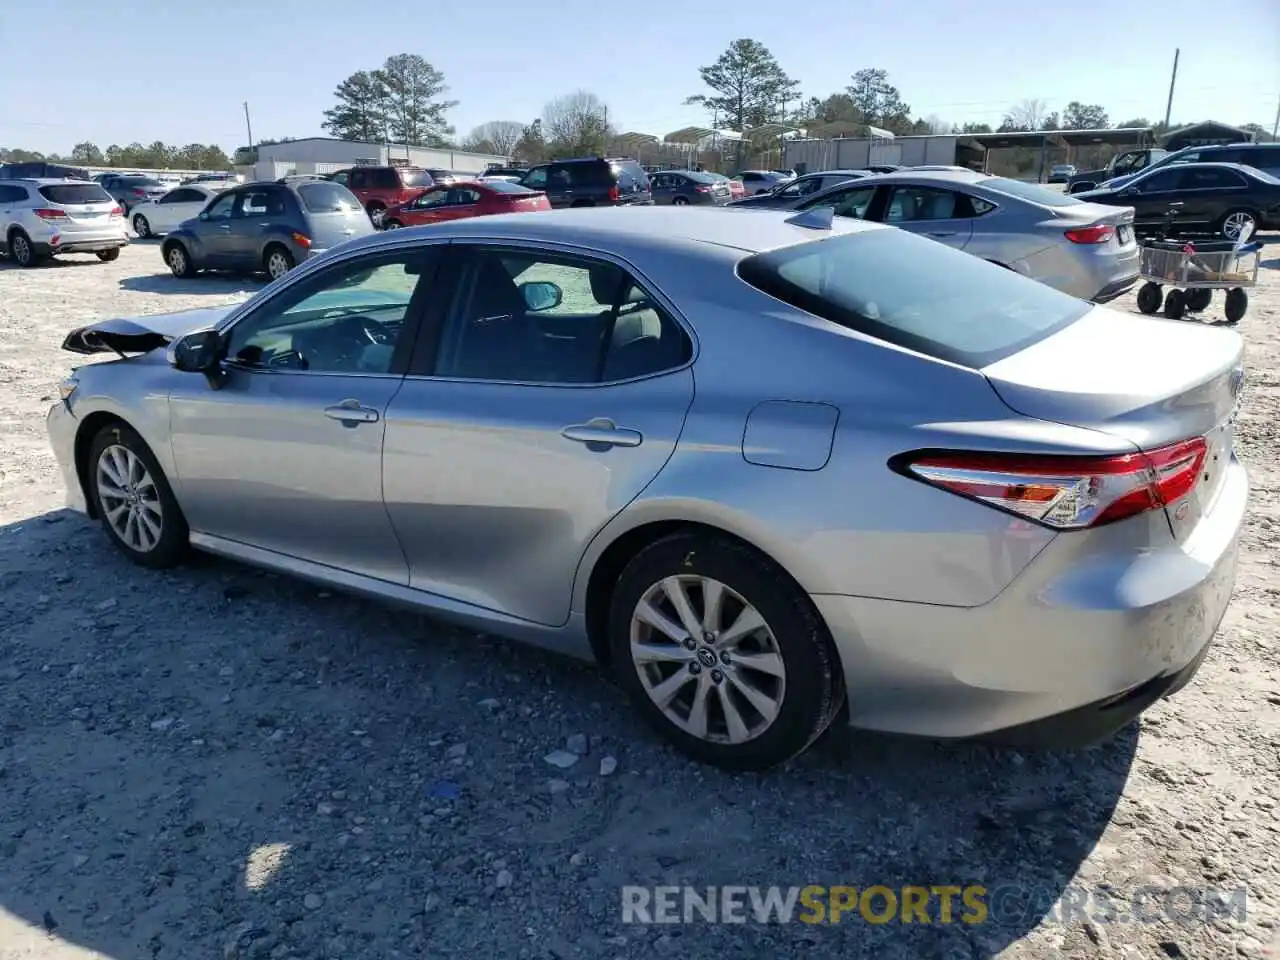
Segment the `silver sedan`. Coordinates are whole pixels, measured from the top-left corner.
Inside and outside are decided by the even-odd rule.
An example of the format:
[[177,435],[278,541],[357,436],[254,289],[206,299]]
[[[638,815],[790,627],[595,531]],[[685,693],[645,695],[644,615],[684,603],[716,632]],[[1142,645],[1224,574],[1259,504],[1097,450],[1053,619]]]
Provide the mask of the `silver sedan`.
[[1036,184],[1002,178],[960,168],[914,169],[841,184],[792,207],[798,211],[833,206],[837,215],[883,222],[921,235],[1022,274],[1083,299],[1106,303],[1128,290],[1138,279],[1139,253],[1134,231],[1134,209],[1086,202]]
[[735,768],[764,768],[800,753],[838,716],[858,728],[933,736],[1076,742],[1103,738],[1194,674],[1229,600],[1248,483],[1233,454],[1231,419],[1244,371],[1236,333],[1110,312],[908,232],[825,215],[657,208],[495,216],[357,239],[303,265],[237,307],[101,322],[69,333],[65,348],[105,359],[79,368],[63,385],[47,423],[73,506],[97,518],[126,558],[156,569],[178,564],[192,547],[429,611],[445,619],[598,661],[613,670],[645,719],[692,757]]

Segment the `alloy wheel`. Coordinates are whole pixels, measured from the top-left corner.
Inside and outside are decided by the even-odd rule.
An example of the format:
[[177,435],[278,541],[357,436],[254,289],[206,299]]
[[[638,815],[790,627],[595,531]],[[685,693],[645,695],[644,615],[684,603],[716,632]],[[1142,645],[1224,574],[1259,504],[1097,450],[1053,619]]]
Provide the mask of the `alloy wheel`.
[[269,276],[273,280],[278,279],[286,274],[289,270],[289,264],[287,259],[283,253],[276,251],[269,256],[267,262],[267,268]]
[[133,220],[134,231],[139,238],[146,238],[150,236],[150,231],[148,222],[145,217],[141,215],[136,215]]
[[758,609],[721,581],[702,576],[674,575],[653,584],[635,605],[630,624],[630,653],[642,687],[669,722],[693,736],[712,743],[743,744],[760,736],[779,717],[786,691],[786,670],[777,640]]
[[15,262],[22,266],[26,266],[32,261],[32,252],[30,244],[26,237],[20,233],[15,235],[11,243],[11,253]]
[[112,530],[127,547],[140,553],[151,552],[160,541],[164,519],[158,489],[144,462],[128,447],[117,444],[106,447],[99,458],[96,473],[96,488],[104,517]]
[[176,276],[182,276],[185,272],[187,268],[187,264],[185,252],[179,247],[176,246],[170,249],[167,259],[172,273]]
[[1255,222],[1253,215],[1246,211],[1238,211],[1228,215],[1224,221],[1222,231],[1225,238],[1233,242],[1238,241],[1248,227],[1251,232],[1254,232]]

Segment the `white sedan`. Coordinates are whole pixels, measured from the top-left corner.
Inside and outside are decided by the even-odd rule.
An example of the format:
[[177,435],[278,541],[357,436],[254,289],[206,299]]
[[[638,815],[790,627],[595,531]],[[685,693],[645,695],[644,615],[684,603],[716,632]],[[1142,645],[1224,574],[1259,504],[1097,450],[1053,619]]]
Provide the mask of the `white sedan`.
[[211,199],[233,184],[223,182],[190,183],[176,187],[156,200],[138,204],[130,210],[130,226],[140,239],[165,234],[175,229],[184,221],[195,218],[205,207]]

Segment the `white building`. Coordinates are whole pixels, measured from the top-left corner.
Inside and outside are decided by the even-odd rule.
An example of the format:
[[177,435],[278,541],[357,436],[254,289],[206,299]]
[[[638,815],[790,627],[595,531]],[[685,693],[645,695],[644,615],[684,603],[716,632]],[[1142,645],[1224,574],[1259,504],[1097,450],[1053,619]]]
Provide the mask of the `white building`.
[[405,165],[426,168],[441,168],[466,173],[482,173],[491,162],[505,164],[510,158],[448,149],[423,148],[404,145],[341,140],[333,138],[315,137],[264,145],[257,146],[258,161],[255,165],[236,168],[253,179],[269,180],[292,174],[326,174],[355,165]]

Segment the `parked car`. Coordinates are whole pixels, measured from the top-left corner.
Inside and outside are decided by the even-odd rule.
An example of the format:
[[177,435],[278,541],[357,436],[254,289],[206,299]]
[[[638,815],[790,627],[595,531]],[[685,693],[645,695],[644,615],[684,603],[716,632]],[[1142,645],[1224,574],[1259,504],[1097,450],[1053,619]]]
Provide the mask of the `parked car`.
[[0,179],[6,180],[21,179],[69,179],[87,182],[90,178],[88,172],[82,168],[44,161],[13,161],[0,164]]
[[96,517],[123,557],[149,568],[171,567],[192,547],[430,611],[442,618],[601,661],[656,730],[694,758],[735,768],[769,767],[805,750],[839,714],[863,729],[945,738],[978,736],[1067,744],[1103,739],[1195,675],[1230,600],[1249,486],[1229,428],[1243,377],[1241,337],[1199,325],[1168,324],[1090,304],[900,229],[816,215],[655,207],[464,220],[357,240],[236,306],[97,323],[69,332],[63,347],[80,354],[132,353],[84,365],[62,384],[46,423],[72,507]]
[[448,185],[468,180],[474,179],[473,175],[463,174],[456,171],[440,168],[425,168],[425,172],[430,176],[434,184],[441,185]]
[[145,201],[135,206],[130,212],[128,222],[139,238],[147,238],[166,234],[184,222],[196,217],[215,196],[236,184],[225,182],[219,183],[211,182],[183,185],[172,189],[157,199]]
[[519,180],[528,174],[528,168],[518,167],[506,167],[499,165],[487,167],[482,176],[485,177],[497,177],[512,178]]
[[92,182],[62,179],[0,179],[0,250],[21,267],[34,267],[57,254],[92,253],[105,262],[116,260],[128,240],[122,208],[100,186]]
[[1133,230],[1134,210],[1089,203],[1043,186],[969,171],[908,171],[865,178],[829,189],[801,203],[796,210],[832,207],[837,216],[884,222],[929,238],[1040,281],[1082,299],[1105,303],[1129,289],[1138,279],[1139,253]]
[[1170,153],[1159,148],[1143,148],[1122,152],[1112,157],[1103,168],[1078,172],[1068,179],[1067,192],[1072,194],[1093,189],[1102,182],[1119,176],[1138,173]]
[[789,181],[790,178],[773,171],[747,170],[735,175],[735,179],[742,183],[745,196],[751,196],[766,193]]
[[375,226],[380,226],[386,210],[414,199],[436,183],[425,169],[413,167],[379,166],[357,166],[329,174],[329,179],[347,188],[360,200]]
[[901,171],[909,168],[899,164],[870,164],[864,168],[870,173],[875,174],[887,174]]
[[671,170],[648,175],[653,203],[663,205],[716,204],[721,205],[729,203],[733,196],[727,181],[705,173],[693,170]]
[[133,207],[141,203],[158,199],[166,193],[170,188],[152,176],[144,175],[128,175],[110,174],[99,181],[102,188],[116,200],[122,208],[127,221]]
[[561,160],[532,167],[521,182],[524,187],[546,193],[553,208],[590,206],[645,205],[653,203],[648,177],[636,161],[624,158],[588,157]]
[[1226,163],[1185,163],[1154,169],[1134,178],[1119,188],[1100,189],[1075,195],[1080,199],[1092,203],[1133,207],[1135,228],[1142,234],[1165,232],[1179,234],[1212,232],[1232,242],[1259,230],[1280,229],[1280,180],[1256,168]]
[[741,181],[730,178],[723,174],[714,172],[706,171],[706,175],[711,177],[718,182],[724,182],[728,187],[730,191],[730,199],[735,200],[742,199],[745,195],[745,189]]
[[792,209],[811,196],[836,185],[869,176],[869,172],[864,170],[830,170],[801,176],[789,182],[782,183],[770,191],[736,200],[734,206],[747,206],[758,209]]
[[[1189,147],[1167,154],[1150,164],[1143,172],[1162,169],[1174,164],[1214,162],[1237,163],[1258,169],[1280,178],[1280,144],[1237,143],[1233,144]],[[1098,184],[1096,188],[1115,189],[1128,185],[1138,174],[1131,174],[1112,178]]]
[[431,188],[413,200],[387,211],[382,224],[387,230],[465,218],[505,213],[525,213],[552,209],[545,194],[505,180],[483,180],[449,186],[438,186]]
[[1066,183],[1078,173],[1077,169],[1074,165],[1065,163],[1052,166],[1047,177],[1047,182],[1051,184],[1058,183]]
[[326,181],[301,182],[257,182],[240,185],[219,195],[206,209],[168,234],[160,247],[163,260],[176,277],[190,277],[202,270],[263,271],[274,281],[304,260],[320,255],[346,241],[376,231],[358,199],[342,185]]

